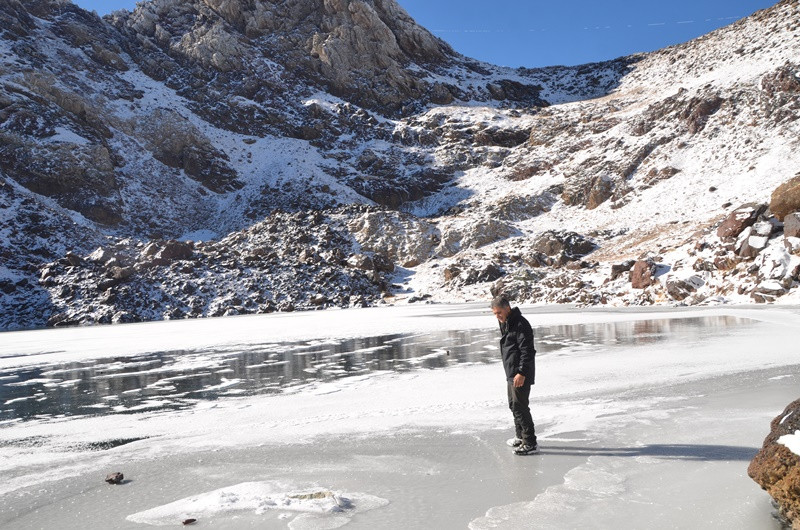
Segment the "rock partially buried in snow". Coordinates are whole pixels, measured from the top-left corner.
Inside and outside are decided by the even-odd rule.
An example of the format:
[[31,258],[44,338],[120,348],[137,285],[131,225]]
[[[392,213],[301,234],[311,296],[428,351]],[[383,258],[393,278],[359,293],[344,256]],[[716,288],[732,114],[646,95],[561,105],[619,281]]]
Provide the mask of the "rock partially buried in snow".
[[787,447],[788,437],[792,436],[797,437],[797,433],[800,429],[800,398],[787,406],[783,412],[771,421],[771,430],[764,442],[762,448],[751,462],[748,468],[748,475],[770,494],[777,503],[780,515],[786,519],[793,528],[800,528],[800,456]]
[[[768,237],[757,235],[751,235],[748,237],[741,239],[741,245],[738,250],[738,255],[745,258],[754,258],[767,247],[769,241]],[[747,232],[743,232],[744,236]]]
[[685,299],[702,287],[705,283],[704,279],[700,276],[696,274],[680,275],[674,274],[667,277],[666,282],[666,289],[671,298],[680,301]]
[[759,284],[752,292],[751,297],[758,303],[770,303],[775,301],[779,297],[786,293],[788,289],[780,282],[775,280],[769,280]]

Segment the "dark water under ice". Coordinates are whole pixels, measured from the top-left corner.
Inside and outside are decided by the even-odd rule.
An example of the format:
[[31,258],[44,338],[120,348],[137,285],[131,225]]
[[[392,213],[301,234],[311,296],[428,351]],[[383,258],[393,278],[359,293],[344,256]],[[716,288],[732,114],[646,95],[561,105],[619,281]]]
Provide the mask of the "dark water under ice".
[[[130,357],[115,357],[112,352],[105,358],[4,372],[0,372],[0,421],[38,417],[75,416],[183,408],[204,400],[222,399],[228,396],[286,392],[312,382],[362,375],[376,371],[402,371],[440,368],[461,363],[493,363],[499,360],[498,329],[387,335],[351,339],[268,344],[251,344],[212,349],[161,351]],[[731,316],[713,316],[535,327],[535,314],[530,319],[535,328],[537,355],[566,354],[591,348],[663,343],[666,355],[670,344],[722,334],[733,327],[750,326],[753,320]]]

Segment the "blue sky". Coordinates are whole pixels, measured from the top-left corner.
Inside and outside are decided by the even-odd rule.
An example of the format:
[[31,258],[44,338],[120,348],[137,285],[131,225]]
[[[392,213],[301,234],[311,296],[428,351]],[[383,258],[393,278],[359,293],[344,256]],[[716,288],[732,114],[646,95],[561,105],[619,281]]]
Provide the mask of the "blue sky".
[[[465,55],[500,65],[536,67],[560,64],[571,65],[610,59],[637,52],[650,51],[689,40],[774,4],[778,0],[623,0],[602,2],[595,0],[550,0],[546,2],[534,0],[399,0],[400,4],[421,24],[452,45],[455,50]],[[136,0],[73,0],[79,5],[102,15],[117,9],[133,9]]]

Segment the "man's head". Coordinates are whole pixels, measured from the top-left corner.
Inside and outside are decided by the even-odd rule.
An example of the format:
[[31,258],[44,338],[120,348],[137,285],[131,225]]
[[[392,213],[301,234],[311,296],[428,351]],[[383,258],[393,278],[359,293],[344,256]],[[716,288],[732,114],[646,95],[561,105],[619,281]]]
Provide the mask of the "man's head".
[[502,294],[493,298],[491,305],[492,311],[500,323],[505,323],[511,312],[511,307],[507,295]]

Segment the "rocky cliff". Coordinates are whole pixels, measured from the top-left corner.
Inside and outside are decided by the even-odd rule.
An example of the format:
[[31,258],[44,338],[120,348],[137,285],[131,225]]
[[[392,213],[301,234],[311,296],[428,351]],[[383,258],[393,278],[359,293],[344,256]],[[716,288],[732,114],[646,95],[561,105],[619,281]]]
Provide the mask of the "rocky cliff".
[[[415,23],[394,0],[153,0],[100,19],[64,0],[4,0],[0,9],[0,328],[184,317],[419,300],[453,301],[485,298],[490,289],[509,291],[518,301],[629,304],[796,300],[800,244],[795,227],[800,206],[791,179],[798,173],[800,8],[789,0],[687,44],[588,66],[510,70],[467,59]],[[189,249],[171,258],[155,255],[179,243]]]
[[780,516],[794,529],[800,528],[800,456],[787,447],[783,442],[789,436],[796,436],[800,429],[800,399],[786,406],[782,414],[778,416],[772,421],[770,434],[766,438],[762,448],[750,464],[748,471],[749,476],[771,495],[777,504]]

